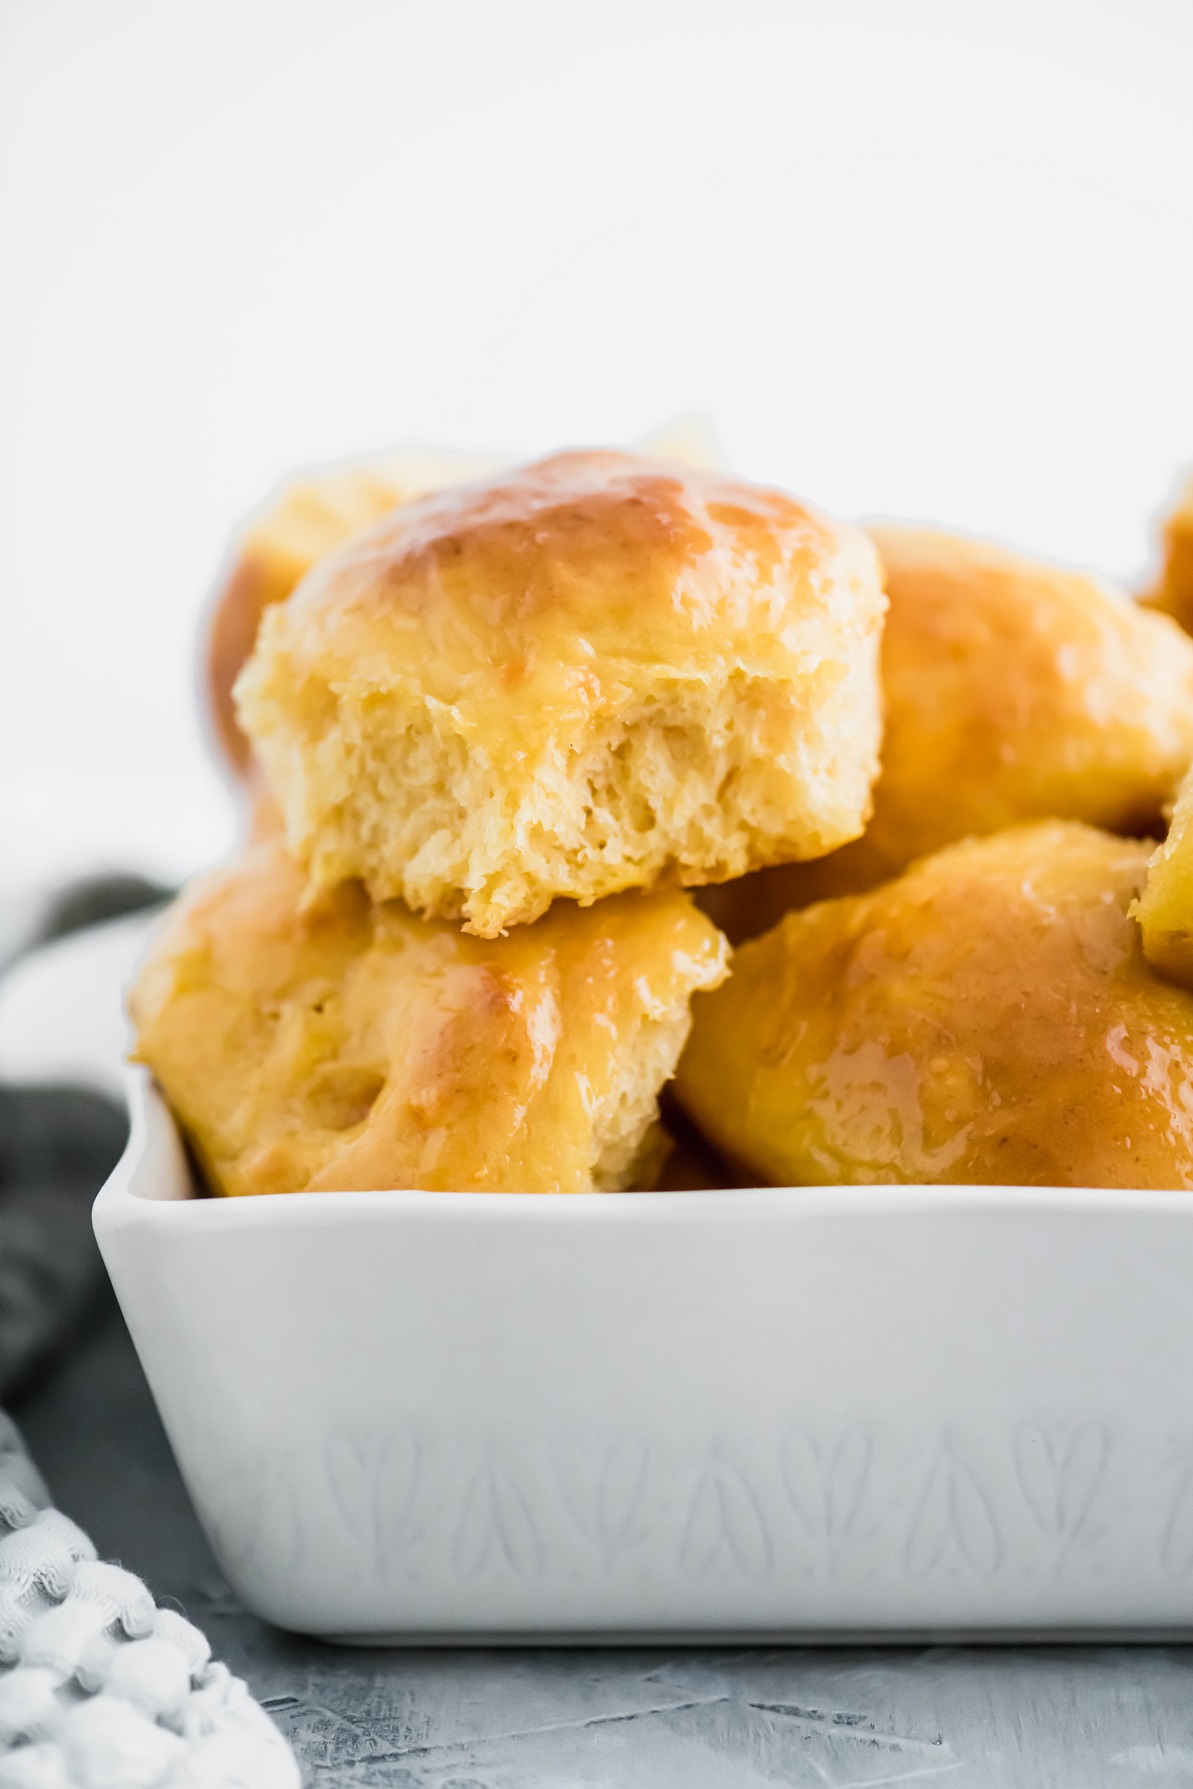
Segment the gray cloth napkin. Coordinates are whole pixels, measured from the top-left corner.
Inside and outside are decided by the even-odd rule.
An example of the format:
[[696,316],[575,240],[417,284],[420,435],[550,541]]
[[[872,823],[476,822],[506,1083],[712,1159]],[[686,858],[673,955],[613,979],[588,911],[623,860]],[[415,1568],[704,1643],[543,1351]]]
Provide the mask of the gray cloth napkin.
[[120,1157],[127,1135],[127,1120],[113,1103],[92,1092],[64,1087],[0,1087],[0,1400],[14,1395],[70,1338],[102,1283],[102,1268],[91,1227],[91,1206],[97,1191]]
[[[7,1086],[0,1082],[0,1399],[14,1395],[69,1341],[82,1314],[103,1283],[103,1270],[91,1230],[90,1209],[94,1196],[118,1160],[127,1136],[127,1121],[122,1108],[92,1091],[66,1086]],[[0,940],[0,959],[9,964],[25,951],[88,926],[162,903],[171,891],[136,875],[114,874],[71,883],[24,916],[20,939]]]
[[[300,1771],[289,1748],[241,1682],[212,1660],[205,1637],[173,1610],[157,1608],[147,1588],[127,1570],[99,1561],[87,1536],[54,1508],[11,1420],[0,1410],[0,1789],[297,1789]],[[103,1285],[103,1269],[90,1225],[92,1200],[122,1153],[127,1135],[126,1115],[115,1103],[81,1087],[0,1085],[0,1399],[19,1391],[71,1338],[80,1318]],[[97,878],[65,890],[32,915],[23,911],[21,939],[0,939],[0,963],[13,962],[24,950],[95,923],[157,904],[169,892],[136,877]]]

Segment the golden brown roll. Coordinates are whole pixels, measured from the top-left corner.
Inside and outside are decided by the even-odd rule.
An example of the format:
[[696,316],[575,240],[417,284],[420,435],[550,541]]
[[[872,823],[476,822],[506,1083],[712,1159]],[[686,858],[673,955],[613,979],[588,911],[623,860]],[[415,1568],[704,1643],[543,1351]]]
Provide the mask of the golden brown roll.
[[1166,838],[1153,855],[1136,910],[1142,933],[1144,955],[1158,970],[1186,986],[1193,988],[1193,770],[1189,772],[1178,794]]
[[793,905],[874,886],[926,853],[969,834],[987,834],[1035,816],[1071,818],[1130,835],[1162,830],[1161,813],[1193,756],[1193,645],[1167,618],[1143,611],[1122,593],[1088,575],[1057,568],[987,543],[927,529],[883,527],[871,530],[883,562],[890,606],[881,652],[887,723],[872,819],[863,838],[816,864],[766,872],[752,881],[711,892],[701,903],[734,940],[765,930]]
[[239,714],[283,807],[289,842],[322,887],[357,875],[377,900],[397,896],[425,914],[462,919],[481,937],[538,917],[558,895],[588,901],[663,878],[694,884],[740,874],[756,864],[820,855],[859,833],[867,815],[880,729],[876,654],[885,602],[870,541],[778,492],[624,453],[563,453],[517,472],[408,505],[316,567],[288,602],[269,611],[237,691]]
[[268,606],[286,599],[311,566],[356,533],[368,528],[397,505],[442,487],[484,475],[498,464],[492,457],[413,448],[369,459],[311,469],[289,479],[277,488],[235,538],[211,603],[207,650],[207,679],[216,735],[230,763],[239,773],[247,770],[249,747],[237,721],[231,692],[237,676],[251,653],[263,612]]
[[1175,1188],[1193,1187],[1193,994],[1164,981],[1147,965],[1130,908],[1145,879],[1149,847],[1074,823],[1038,822],[946,848],[873,892],[812,905],[739,950],[725,986],[695,999],[693,1031],[675,1082],[679,1101],[708,1137],[775,1183],[973,1183]]
[[1193,633],[1193,474],[1187,475],[1178,490],[1175,501],[1161,524],[1162,565],[1158,584],[1146,599],[1147,604],[1172,616],[1187,633]]
[[538,1192],[608,1190],[653,1183],[657,1097],[687,1037],[690,992],[715,985],[724,972],[725,942],[681,891],[628,894],[587,910],[563,902],[539,923],[489,943],[469,937],[450,925],[417,919],[398,903],[371,906],[359,884],[344,884],[314,903],[304,903],[304,877],[275,838],[260,842],[242,863],[198,884],[169,914],[132,991],[137,1057],[154,1071],[214,1190],[232,1194],[379,1188]]

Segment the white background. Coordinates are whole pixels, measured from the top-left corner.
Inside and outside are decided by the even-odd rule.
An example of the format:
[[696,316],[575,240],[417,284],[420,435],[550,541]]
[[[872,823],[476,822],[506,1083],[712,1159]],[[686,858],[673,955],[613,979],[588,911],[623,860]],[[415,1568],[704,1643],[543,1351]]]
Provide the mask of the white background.
[[1186,0],[807,0],[793,4],[648,0],[0,0],[0,875],[31,880],[120,860],[174,876],[227,848],[231,805],[202,739],[193,666],[200,607],[231,526],[287,468],[408,440],[536,453],[561,444],[628,440],[682,410],[708,414],[735,466],[845,512],[938,518],[1137,580],[1147,559],[1150,518],[1193,449],[1193,6]]

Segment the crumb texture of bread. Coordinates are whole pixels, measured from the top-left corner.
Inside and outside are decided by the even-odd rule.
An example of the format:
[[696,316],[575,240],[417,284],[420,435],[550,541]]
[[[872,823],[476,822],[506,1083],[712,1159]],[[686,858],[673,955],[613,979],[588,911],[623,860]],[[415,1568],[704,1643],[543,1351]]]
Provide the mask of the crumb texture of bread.
[[738,950],[725,986],[695,999],[692,1031],[674,1088],[688,1116],[709,1138],[774,1184],[907,1183],[1190,1188],[1193,1182],[1193,994],[1159,977],[1145,959],[1132,907],[1146,876],[1149,847],[1072,822],[1042,821],[950,846],[869,894],[824,901],[796,913]]
[[566,1193],[649,1185],[661,1087],[670,1077],[688,1032],[692,991],[714,987],[725,973],[726,943],[683,891],[672,888],[619,896],[588,909],[563,901],[537,923],[488,942],[450,925],[416,918],[398,902],[372,904],[356,882],[308,899],[306,878],[275,836],[259,842],[239,865],[201,880],[167,914],[130,996],[138,1059],[154,1072],[214,1191],[232,1194],[395,1188]]
[[742,884],[710,891],[702,905],[735,942],[766,929],[793,906],[870,888],[902,871],[912,860],[969,835],[987,835],[1032,818],[1072,818],[1113,832],[1140,836],[1162,830],[1162,814],[1193,756],[1193,643],[1167,617],[1148,612],[1108,583],[986,542],[933,529],[891,526],[870,529],[883,563],[890,605],[881,648],[887,720],[872,820],[861,838],[815,863],[767,870]]
[[726,477],[612,452],[567,454],[407,506],[317,566],[288,602],[269,611],[237,689],[238,713],[281,803],[290,844],[320,887],[358,876],[376,900],[398,897],[424,915],[460,920],[481,937],[536,919],[560,895],[585,903],[663,879],[691,885],[726,879],[763,864],[820,856],[859,834],[868,816],[882,723],[877,654],[886,599],[870,541],[784,495]]
[[269,606],[287,599],[307,572],[326,555],[400,505],[442,488],[487,475],[497,468],[494,456],[413,447],[373,457],[310,469],[292,476],[277,488],[238,533],[211,599],[207,649],[208,686],[212,715],[219,740],[233,768],[244,772],[250,759],[249,745],[237,722],[232,695],[235,679],[252,652],[262,615]]

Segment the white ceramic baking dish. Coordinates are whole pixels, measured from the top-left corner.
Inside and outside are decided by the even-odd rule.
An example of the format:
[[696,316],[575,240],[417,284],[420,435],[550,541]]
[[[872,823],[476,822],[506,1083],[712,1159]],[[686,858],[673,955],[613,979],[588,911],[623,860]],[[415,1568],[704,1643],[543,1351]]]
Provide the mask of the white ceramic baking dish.
[[135,1078],[130,1149],[95,1205],[96,1233],[197,1510],[229,1582],[250,1607],[283,1626],[337,1638],[615,1637],[1169,1631],[1193,1627],[1193,1200],[1184,1194],[1008,1189],[803,1189],[561,1198],[392,1192],[197,1200],[172,1118],[150,1085]]

